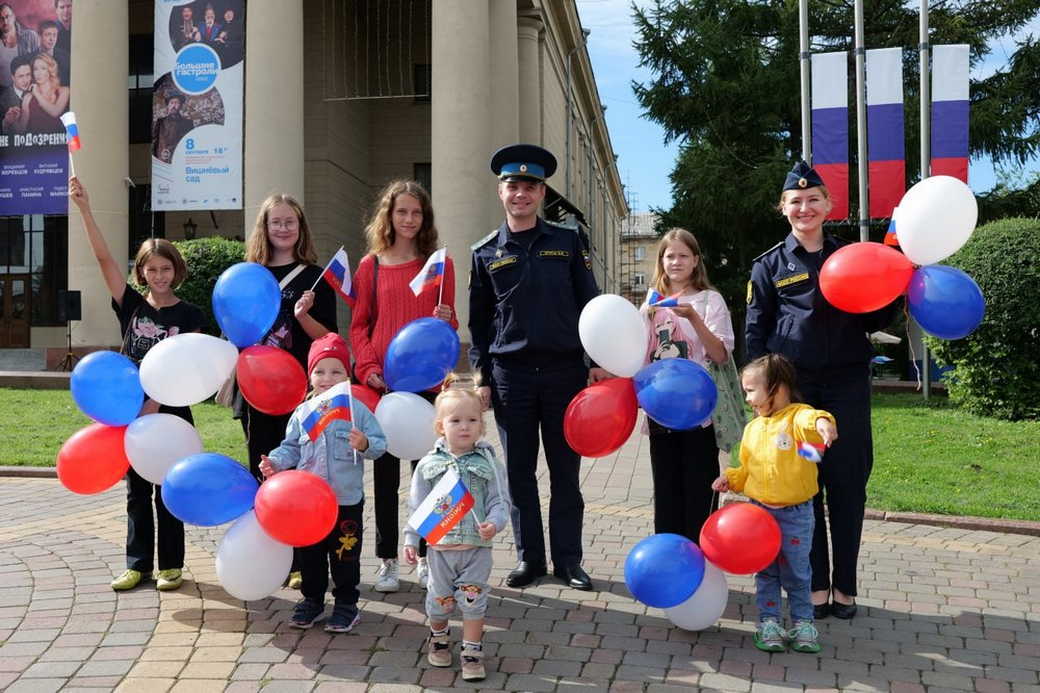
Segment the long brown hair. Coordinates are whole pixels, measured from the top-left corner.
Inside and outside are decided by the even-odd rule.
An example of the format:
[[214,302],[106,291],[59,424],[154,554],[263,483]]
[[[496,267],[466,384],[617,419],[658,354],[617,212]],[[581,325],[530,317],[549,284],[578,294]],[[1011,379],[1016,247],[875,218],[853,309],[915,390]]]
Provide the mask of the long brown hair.
[[688,231],[676,228],[667,232],[662,236],[657,248],[657,258],[653,278],[654,289],[663,295],[671,294],[667,277],[663,267],[663,256],[669,244],[677,241],[685,244],[697,260],[697,264],[692,273],[690,281],[691,288],[698,290],[715,289],[709,280],[703,256],[698,243],[694,235]]
[[246,261],[266,265],[272,254],[267,232],[268,215],[275,206],[282,204],[289,206],[297,217],[299,228],[299,235],[293,250],[294,260],[299,263],[316,264],[317,257],[308,224],[302,207],[296,199],[285,193],[271,194],[262,204],[256,219],[253,230],[246,242]]
[[421,227],[415,239],[416,252],[424,260],[437,249],[438,237],[431,200],[425,189],[417,182],[409,180],[394,180],[385,186],[380,193],[365,231],[368,244],[368,253],[377,254],[390,248],[395,243],[395,233],[392,223],[392,215],[396,198],[402,194],[410,195],[419,201],[423,216]]

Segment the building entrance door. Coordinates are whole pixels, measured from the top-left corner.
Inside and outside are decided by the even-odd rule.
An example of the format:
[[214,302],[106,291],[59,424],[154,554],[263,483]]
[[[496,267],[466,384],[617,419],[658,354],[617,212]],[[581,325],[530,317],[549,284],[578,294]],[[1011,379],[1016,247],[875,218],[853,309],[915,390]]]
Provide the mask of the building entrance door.
[[11,274],[9,275],[0,275],[0,348],[28,348],[30,344],[30,308],[29,303],[30,291],[28,274]]

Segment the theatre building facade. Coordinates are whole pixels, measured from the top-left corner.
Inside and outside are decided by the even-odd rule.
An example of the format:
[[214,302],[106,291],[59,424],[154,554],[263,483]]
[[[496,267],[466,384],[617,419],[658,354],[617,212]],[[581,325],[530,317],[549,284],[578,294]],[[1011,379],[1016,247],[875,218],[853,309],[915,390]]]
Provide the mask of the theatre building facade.
[[[363,226],[379,188],[394,178],[417,179],[431,190],[441,240],[459,267],[456,306],[463,327],[468,319],[465,293],[470,246],[500,224],[504,215],[487,162],[495,149],[518,141],[541,145],[556,154],[560,166],[549,182],[543,216],[574,228],[586,241],[600,288],[615,293],[620,287],[620,226],[628,212],[575,0],[75,0],[71,34],[69,109],[75,111],[82,148],[74,154],[75,172],[89,189],[93,210],[114,256],[129,260],[142,240],[155,236],[175,240],[216,235],[244,239],[251,233],[261,201],[274,191],[292,194],[303,202],[322,262],[344,245],[355,268],[364,252]],[[78,350],[117,345],[120,337],[107,292],[77,212],[9,214],[0,218],[0,347],[44,350],[52,369],[66,351],[65,294],[80,291],[81,319],[71,321],[72,346]],[[211,43],[223,60],[236,37],[212,24],[241,27],[241,107],[223,104],[218,118],[239,121],[240,180],[234,179],[235,203],[194,200],[177,209],[152,203],[157,163],[177,163],[177,147],[194,146],[186,138],[155,146],[157,102],[168,116],[171,91],[164,91],[157,55],[156,14],[165,6],[173,35],[184,27],[185,42]],[[52,0],[24,0],[28,8],[40,7],[34,26],[45,27]],[[188,117],[205,118],[205,104],[195,103]],[[349,318],[344,304],[341,325]]]

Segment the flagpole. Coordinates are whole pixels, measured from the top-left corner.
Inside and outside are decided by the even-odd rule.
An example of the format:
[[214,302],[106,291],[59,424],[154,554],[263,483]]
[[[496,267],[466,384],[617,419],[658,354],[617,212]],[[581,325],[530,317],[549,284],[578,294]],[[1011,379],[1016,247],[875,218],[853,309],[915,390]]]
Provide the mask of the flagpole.
[[[348,387],[349,410],[351,417],[351,427],[356,428],[356,422],[354,410],[354,399],[352,393],[352,384],[348,375],[347,383]],[[351,446],[353,453],[354,464],[358,464],[357,453],[357,449]]]
[[70,171],[71,177],[76,177],[75,169],[74,164],[74,157],[71,150],[69,152]]
[[808,0],[799,0],[800,53],[801,111],[802,159],[811,165],[812,161],[811,132],[810,83],[810,58],[808,20]]
[[[437,304],[438,306],[442,304],[442,300],[444,284],[444,276],[445,272],[442,272],[441,280],[439,283],[439,288]],[[447,256],[445,252],[445,269],[446,271],[446,266]]]
[[[931,100],[931,94],[929,76],[929,58],[930,48],[928,36],[929,28],[929,11],[928,0],[920,0],[919,36],[920,108],[920,157],[921,181],[930,176],[930,137],[931,125],[929,115]],[[930,374],[928,349],[926,342],[922,337],[922,359],[923,399],[927,401],[930,395]]]
[[867,180],[868,175],[866,118],[867,112],[866,102],[864,16],[863,0],[855,0],[855,53],[857,108],[857,147],[858,167],[859,229],[860,241],[864,242],[869,240],[869,220]]
[[309,290],[313,291],[315,288],[321,281],[324,276],[325,272],[331,264],[331,263],[335,258],[335,252],[333,256],[323,268],[317,279]]

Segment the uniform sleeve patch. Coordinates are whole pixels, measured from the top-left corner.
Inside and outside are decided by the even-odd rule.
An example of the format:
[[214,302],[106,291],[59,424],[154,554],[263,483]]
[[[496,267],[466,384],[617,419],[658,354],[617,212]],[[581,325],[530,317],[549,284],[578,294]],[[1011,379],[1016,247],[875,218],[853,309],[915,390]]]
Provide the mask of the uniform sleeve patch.
[[810,275],[807,273],[800,273],[802,274],[793,275],[782,279],[775,282],[775,288],[782,288],[786,286],[808,280]]
[[507,256],[488,264],[488,271],[493,272],[504,267],[518,262],[518,256]]
[[566,250],[560,250],[542,250],[538,252],[538,257],[565,259],[570,259],[570,252]]
[[752,302],[753,298],[753,282],[750,280],[748,280],[747,285],[746,302],[749,306]]
[[591,271],[592,267],[590,256],[588,251],[582,251],[582,254],[586,268],[587,270]]

